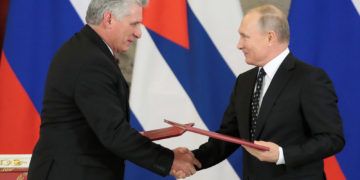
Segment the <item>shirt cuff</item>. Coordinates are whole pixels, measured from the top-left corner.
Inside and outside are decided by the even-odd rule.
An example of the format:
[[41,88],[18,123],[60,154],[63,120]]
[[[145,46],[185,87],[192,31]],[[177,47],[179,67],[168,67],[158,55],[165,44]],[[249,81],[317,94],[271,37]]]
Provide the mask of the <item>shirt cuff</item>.
[[285,161],[282,147],[279,146],[279,157],[276,163],[276,165],[280,165],[285,164]]

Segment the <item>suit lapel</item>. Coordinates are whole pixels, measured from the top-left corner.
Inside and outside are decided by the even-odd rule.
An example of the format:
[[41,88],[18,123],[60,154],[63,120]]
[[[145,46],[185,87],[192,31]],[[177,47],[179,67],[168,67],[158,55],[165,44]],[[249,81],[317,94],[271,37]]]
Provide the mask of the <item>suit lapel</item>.
[[268,116],[273,106],[275,101],[278,97],[280,95],[281,91],[286,85],[292,76],[293,72],[292,69],[296,68],[295,67],[295,62],[293,57],[291,53],[285,58],[285,59],[275,74],[267,91],[264,96],[261,106],[258,119],[257,122],[257,127],[255,137],[257,140],[262,131],[266,122]]
[[126,104],[126,111],[129,113],[128,101],[129,97],[129,88],[127,83],[118,65],[118,61],[111,52],[109,48],[99,35],[88,25],[85,25],[81,31],[81,33],[85,34],[86,37],[89,38],[92,43],[96,44],[96,48],[97,47],[102,51],[100,52],[104,53],[108,58],[104,60],[108,60],[112,62],[118,71],[120,78],[119,87],[118,87],[121,94],[123,96],[124,104]]
[[259,68],[254,68],[249,72],[248,76],[243,78],[243,81],[240,82],[238,86],[239,86],[240,92],[239,103],[243,108],[240,109],[240,113],[239,117],[241,117],[238,122],[239,122],[239,128],[240,132],[244,132],[245,133],[241,133],[241,137],[245,139],[250,139],[249,133],[250,121],[250,114],[251,106],[250,106],[256,80],[258,69]]
[[81,31],[83,33],[90,39],[92,43],[96,44],[96,45],[108,58],[114,65],[118,67],[118,61],[111,52],[109,48],[99,35],[88,25],[85,25]]
[[96,46],[109,58],[106,60],[110,60],[115,66],[119,71],[119,75],[120,74],[122,88],[120,88],[126,92],[123,92],[124,96],[128,97],[129,95],[129,88],[127,83],[117,63],[118,61],[113,55],[105,43],[101,38],[89,25],[85,25],[83,29],[82,28],[82,33],[83,33],[90,39],[92,43],[96,44]]

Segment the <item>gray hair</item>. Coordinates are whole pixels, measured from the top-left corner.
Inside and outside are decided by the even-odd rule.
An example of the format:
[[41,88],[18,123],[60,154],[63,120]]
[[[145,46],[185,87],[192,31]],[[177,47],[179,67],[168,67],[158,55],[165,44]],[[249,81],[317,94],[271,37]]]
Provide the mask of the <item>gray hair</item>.
[[91,1],[88,7],[86,16],[85,21],[86,19],[86,23],[93,25],[99,25],[101,22],[103,18],[103,14],[108,11],[109,12],[110,12],[119,20],[128,15],[130,6],[136,4],[142,7],[146,5],[148,0],[91,0]]
[[250,10],[250,13],[254,11],[259,13],[260,17],[258,22],[261,29],[261,30],[266,31],[274,31],[277,35],[280,43],[281,42],[289,42],[290,37],[290,33],[289,26],[286,15],[278,8],[276,6],[272,5],[263,5]]

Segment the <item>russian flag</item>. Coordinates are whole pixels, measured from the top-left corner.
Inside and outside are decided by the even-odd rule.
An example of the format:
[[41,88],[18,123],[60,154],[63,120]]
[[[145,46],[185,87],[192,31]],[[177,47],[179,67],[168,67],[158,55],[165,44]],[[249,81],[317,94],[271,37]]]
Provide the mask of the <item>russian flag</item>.
[[39,113],[41,109],[44,84],[49,63],[54,53],[66,39],[81,28],[82,23],[78,15],[69,1],[28,0],[27,1],[17,0],[11,0],[9,6],[4,42],[1,54],[0,69],[0,154],[31,154],[38,137],[39,131],[40,117]]
[[[214,0],[199,1],[195,0],[151,0],[149,5],[145,8],[143,34],[137,45],[130,99],[130,104],[133,114],[133,122],[140,122],[137,127],[149,130],[167,126],[162,119],[168,119],[183,123],[195,122],[196,127],[213,131],[218,129],[225,109],[228,104],[232,88],[235,82],[236,76],[250,68],[245,62],[241,52],[235,47],[239,39],[238,30],[242,16],[241,6],[239,0],[228,0],[224,1]],[[188,179],[205,179],[209,180],[228,179],[239,179],[241,172],[241,153],[237,152],[229,159],[212,168],[198,172]],[[197,148],[201,144],[207,141],[207,137],[186,132],[183,136],[158,142],[167,147],[172,148],[183,146],[193,149]],[[159,177],[151,173],[145,172],[135,174],[130,171],[141,172],[136,167],[130,164],[128,170],[127,179],[140,179],[146,174],[146,179],[158,179]]]
[[331,180],[348,179],[360,179],[360,172],[358,166],[360,161],[359,126],[360,128],[359,113],[360,91],[359,75],[360,59],[360,0],[353,0],[292,0],[289,17],[291,33],[290,48],[293,53],[301,59],[309,63],[323,68],[329,75],[333,81],[339,100],[339,106],[342,117],[344,128],[346,144],[344,150],[335,156],[325,160],[325,167],[327,178]]

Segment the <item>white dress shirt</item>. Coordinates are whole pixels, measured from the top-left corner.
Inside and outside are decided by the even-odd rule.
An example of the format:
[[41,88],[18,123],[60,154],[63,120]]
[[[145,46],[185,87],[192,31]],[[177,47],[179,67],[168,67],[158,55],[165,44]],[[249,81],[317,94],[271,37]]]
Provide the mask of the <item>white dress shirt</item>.
[[[259,109],[260,109],[262,102],[264,96],[273,78],[279,67],[289,53],[289,49],[287,47],[283,52],[278,55],[278,56],[271,60],[266,64],[262,67],[266,73],[264,80],[263,79],[262,89],[260,93],[259,105]],[[279,146],[279,158],[277,162],[276,163],[277,165],[284,164],[285,164],[285,161],[282,147]]]
[[114,52],[113,51],[107,43],[103,40],[103,41],[109,49],[112,55],[114,56]]

